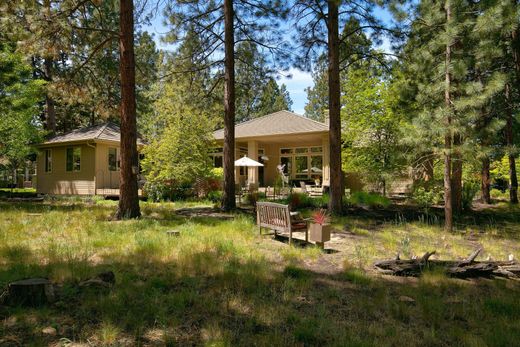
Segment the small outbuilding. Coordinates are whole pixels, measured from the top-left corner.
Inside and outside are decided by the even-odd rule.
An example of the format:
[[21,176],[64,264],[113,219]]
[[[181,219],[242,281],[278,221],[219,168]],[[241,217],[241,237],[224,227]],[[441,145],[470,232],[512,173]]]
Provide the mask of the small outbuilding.
[[[120,145],[120,128],[111,122],[103,124],[77,129],[67,133],[54,136],[38,146],[39,151],[37,159],[37,182],[36,187],[37,193],[45,194],[66,195],[119,195]],[[138,138],[138,149],[144,145],[142,139]]]

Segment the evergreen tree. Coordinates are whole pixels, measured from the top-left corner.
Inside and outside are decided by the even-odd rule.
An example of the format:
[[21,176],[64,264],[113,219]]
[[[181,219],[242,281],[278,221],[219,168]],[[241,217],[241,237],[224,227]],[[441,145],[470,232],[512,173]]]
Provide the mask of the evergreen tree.
[[6,160],[12,170],[16,170],[27,158],[30,154],[34,153],[33,144],[41,140],[42,130],[38,119],[39,103],[45,98],[44,87],[45,81],[33,79],[31,67],[21,54],[16,51],[16,44],[0,34],[0,154],[0,158]]
[[285,47],[285,43],[279,40],[281,34],[277,29],[279,25],[275,18],[284,17],[287,12],[283,3],[277,1],[243,0],[227,0],[203,2],[198,0],[182,1],[169,1],[166,11],[172,30],[167,39],[171,42],[179,42],[187,40],[188,29],[193,26],[198,31],[202,49],[195,54],[202,61],[210,57],[214,58],[206,68],[223,68],[224,90],[223,102],[224,106],[224,146],[223,150],[224,172],[224,181],[222,207],[225,210],[235,209],[235,170],[234,166],[235,152],[235,141],[234,130],[236,115],[236,83],[235,74],[236,52],[236,44],[240,42],[253,42],[260,46],[269,53],[280,53],[272,56],[279,61],[284,61],[287,55],[281,48]]
[[[340,85],[340,71],[343,60],[340,53],[340,47],[341,43],[353,36],[370,29],[374,36],[386,29],[374,15],[374,10],[377,5],[375,1],[368,0],[358,1],[348,1],[330,0],[326,1],[298,0],[293,8],[297,22],[298,38],[301,43],[302,54],[298,58],[299,65],[309,70],[312,63],[318,61],[325,53],[327,57],[328,100],[330,158],[330,191],[329,210],[334,213],[342,213],[342,198],[344,194],[343,185],[343,174],[341,168],[341,121],[340,112],[341,108],[340,99],[341,90]],[[359,27],[345,34],[340,38],[340,26],[344,25],[345,21],[354,18],[360,23]]]

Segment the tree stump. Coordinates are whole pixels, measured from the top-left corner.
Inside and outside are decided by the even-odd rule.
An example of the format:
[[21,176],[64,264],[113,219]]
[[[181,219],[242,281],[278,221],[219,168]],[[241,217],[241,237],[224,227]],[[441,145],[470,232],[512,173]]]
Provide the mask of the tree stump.
[[0,297],[0,303],[8,305],[31,306],[39,306],[54,302],[55,298],[54,286],[48,279],[42,278],[31,278],[10,283],[5,291]]

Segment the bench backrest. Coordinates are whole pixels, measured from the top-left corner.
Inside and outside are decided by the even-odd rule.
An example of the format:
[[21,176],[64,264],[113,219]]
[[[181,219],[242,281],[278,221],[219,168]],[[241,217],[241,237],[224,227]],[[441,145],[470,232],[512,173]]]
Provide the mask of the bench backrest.
[[289,206],[281,204],[269,202],[257,202],[256,206],[257,214],[257,224],[259,227],[263,227],[282,232],[290,232],[291,228],[291,222]]

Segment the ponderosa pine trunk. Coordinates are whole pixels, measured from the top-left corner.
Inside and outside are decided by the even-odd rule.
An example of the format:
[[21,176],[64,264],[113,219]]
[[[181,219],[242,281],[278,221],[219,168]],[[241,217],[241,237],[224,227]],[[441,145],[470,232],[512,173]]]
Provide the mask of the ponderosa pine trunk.
[[121,135],[120,148],[121,152],[119,205],[116,215],[118,219],[136,218],[140,217],[140,211],[138,193],[138,182],[137,178],[138,172],[137,134],[136,117],[135,74],[134,37],[133,0],[120,0],[120,29],[119,38],[120,60],[121,102],[120,110],[121,118]]
[[510,86],[507,82],[505,87],[506,107],[506,117],[505,134],[506,146],[508,151],[509,167],[510,183],[509,181],[510,203],[514,204],[518,204],[518,181],[516,169],[516,163],[515,154],[513,151],[514,144],[513,129],[513,117]]
[[[516,89],[520,91],[520,38],[518,25],[517,25],[511,34],[511,49],[516,72]],[[518,180],[516,172],[516,162],[514,154],[510,152],[508,157],[509,159],[509,165],[510,183],[509,181],[510,201],[513,204],[518,204]],[[513,147],[513,114],[511,98],[512,98],[509,84],[506,84],[506,98],[508,99],[507,106],[508,112],[507,116],[505,133],[506,137],[506,144],[509,150]],[[513,5],[517,7],[517,0],[513,0]]]
[[331,213],[341,214],[342,210],[342,199],[343,195],[342,182],[341,159],[341,132],[340,103],[340,89],[339,34],[339,5],[337,0],[329,0],[328,3],[328,81],[329,93],[329,122],[330,164],[330,192],[329,209]]
[[[53,99],[47,91],[45,98],[45,129],[50,132],[51,135],[54,135],[56,132],[56,121],[55,104]],[[53,63],[52,58],[48,57],[44,59],[44,69],[45,79],[47,82],[51,82],[53,77],[52,70],[52,65]]]
[[[56,118],[54,101],[49,92],[47,91],[45,98],[45,106],[44,110],[45,118],[45,130],[49,131],[50,135],[54,135],[56,132]],[[43,65],[44,79],[48,82],[52,82],[53,77],[53,73],[52,68],[53,60],[51,56],[45,56]],[[42,2],[44,15],[46,20],[50,22],[51,20],[51,4],[50,0],[45,0]]]
[[[445,60],[445,105],[447,113],[445,124],[446,128],[445,132],[444,147],[444,162],[445,166],[444,171],[444,189],[445,231],[452,232],[453,228],[453,222],[451,173],[451,157],[452,145],[451,122],[451,92],[450,94],[451,80],[450,68],[451,60],[451,42],[446,43]],[[451,13],[450,0],[445,1],[446,19],[447,27],[451,21]]]
[[481,182],[481,188],[482,200],[487,204],[491,204],[490,187],[491,182],[490,171],[490,160],[488,156],[487,155],[482,159]]
[[453,137],[453,144],[452,165],[451,183],[452,187],[452,208],[455,213],[460,213],[462,210],[462,173],[463,169],[462,160],[462,156],[460,150],[460,146],[462,142],[461,134],[455,133]]
[[223,185],[223,192],[222,209],[226,211],[232,210],[236,207],[235,192],[235,169],[234,165],[235,151],[235,78],[234,55],[234,9],[232,0],[224,0],[224,22],[225,70],[224,103],[224,134],[223,157],[224,180]]

